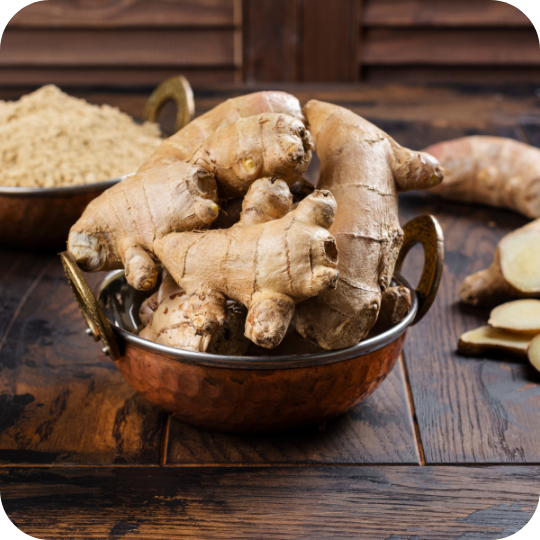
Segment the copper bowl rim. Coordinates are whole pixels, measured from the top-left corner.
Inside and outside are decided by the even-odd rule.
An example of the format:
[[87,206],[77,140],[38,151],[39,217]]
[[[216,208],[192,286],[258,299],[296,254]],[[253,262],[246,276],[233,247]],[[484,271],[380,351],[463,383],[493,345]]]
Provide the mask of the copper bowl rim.
[[[141,348],[151,354],[155,354],[159,359],[164,357],[170,360],[207,367],[233,369],[289,369],[320,366],[350,360],[378,350],[395,341],[414,323],[419,306],[418,298],[415,290],[405,278],[396,272],[394,278],[398,285],[403,285],[410,290],[412,303],[409,312],[403,320],[387,331],[362,341],[355,345],[347,348],[316,353],[275,356],[228,356],[194,352],[177,349],[146,340],[120,327],[117,321],[108,320],[121,348],[124,343]],[[124,270],[116,270],[108,274],[96,287],[95,296],[100,304],[101,293],[114,281],[124,276]]]
[[15,197],[22,197],[26,198],[31,197],[67,197],[102,191],[106,190],[134,173],[100,182],[73,186],[67,186],[50,188],[30,187],[0,186],[0,196]]

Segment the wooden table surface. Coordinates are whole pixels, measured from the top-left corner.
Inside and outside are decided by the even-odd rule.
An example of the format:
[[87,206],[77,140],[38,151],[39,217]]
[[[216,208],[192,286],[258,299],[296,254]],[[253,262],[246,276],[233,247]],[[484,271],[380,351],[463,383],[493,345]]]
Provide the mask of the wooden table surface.
[[[503,356],[469,358],[455,352],[459,334],[485,323],[488,312],[459,304],[457,290],[464,276],[489,265],[499,238],[528,220],[511,212],[444,202],[429,195],[405,194],[399,201],[402,222],[428,212],[440,219],[445,235],[445,269],[437,300],[424,320],[408,332],[403,356],[379,390],[347,414],[322,426],[276,435],[229,435],[191,427],[168,417],[133,392],[112,363],[85,334],[85,324],[73,300],[56,254],[0,250],[0,492],[6,513],[22,531],[42,539],[107,537],[227,539],[234,538],[324,539],[343,538],[401,540],[440,539],[490,539],[506,537],[522,528],[534,513],[540,493],[540,375],[524,362]],[[304,100],[316,97],[341,104],[369,118],[404,144],[419,149],[431,143],[467,134],[497,134],[540,145],[540,100],[532,90],[487,92],[476,89],[373,87],[296,87],[285,87]],[[92,102],[113,104],[136,116],[141,112],[145,96],[137,93],[78,91]],[[197,91],[198,114],[228,96],[242,93],[242,89],[232,87]],[[417,247],[410,254],[404,273],[413,280],[419,276],[423,256]],[[19,90],[2,90],[0,98],[18,98]],[[89,275],[94,285],[101,276]]]

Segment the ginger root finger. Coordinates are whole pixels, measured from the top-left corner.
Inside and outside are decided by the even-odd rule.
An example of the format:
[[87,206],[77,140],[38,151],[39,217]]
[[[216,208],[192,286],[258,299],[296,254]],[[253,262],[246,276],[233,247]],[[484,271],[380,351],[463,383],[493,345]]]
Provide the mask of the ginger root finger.
[[445,182],[431,191],[436,194],[449,199],[471,203],[478,203],[511,209],[533,219],[540,217],[540,150],[520,142],[504,138],[484,136],[472,136],[436,144],[425,149],[439,160],[445,169]]
[[540,372],[540,335],[532,339],[527,352],[528,358],[531,364],[536,370]]
[[492,265],[486,269],[467,277],[462,283],[459,293],[462,301],[475,305],[496,305],[511,298],[540,297],[540,218],[520,228],[505,236],[498,244]]
[[154,286],[157,276],[153,252],[154,241],[173,230],[188,230],[205,228],[218,216],[217,189],[213,175],[206,170],[191,164],[180,162],[173,165],[158,167],[143,174],[129,177],[106,191],[88,205],[82,216],[71,229],[68,241],[68,249],[83,270],[94,271],[126,268],[127,281],[137,289],[146,290]]
[[321,170],[318,188],[331,191],[337,202],[339,212],[329,232],[336,238],[339,255],[339,277],[337,289],[328,291],[298,306],[295,313],[296,328],[303,337],[326,349],[338,349],[354,345],[367,336],[378,316],[382,292],[390,286],[395,264],[402,242],[403,233],[398,220],[398,191],[427,188],[442,180],[442,169],[433,157],[401,147],[380,129],[345,108],[312,99],[304,108],[317,153],[321,161]]
[[477,355],[492,351],[502,351],[515,356],[522,357],[526,357],[528,346],[531,340],[531,336],[521,334],[488,326],[484,326],[474,330],[468,331],[461,335],[458,345],[458,351],[467,355]]
[[155,296],[163,296],[162,300],[152,313],[151,317],[139,334],[139,336],[150,341],[180,349],[198,352],[208,352],[214,354],[243,355],[249,346],[249,341],[242,335],[246,316],[245,308],[236,303],[228,301],[225,307],[223,321],[209,332],[202,334],[194,327],[188,315],[190,298],[180,289],[169,296],[165,296],[167,285],[163,282],[159,292]]
[[[251,212],[243,213],[240,222],[227,230],[213,230],[202,232],[171,233],[156,243],[157,255],[174,279],[189,295],[213,292],[239,302],[249,309],[246,333],[254,342],[264,347],[276,346],[284,336],[295,304],[335,286],[337,279],[337,251],[334,238],[321,223],[330,226],[335,216],[336,204],[333,196],[328,191],[316,191],[298,205],[297,209],[288,213],[279,219],[254,223],[250,223]],[[284,181],[266,178],[256,181],[246,195],[244,211],[253,203],[253,199],[262,196],[267,199],[260,208],[272,208],[272,200],[282,213],[287,207],[278,195],[276,200],[271,192],[281,193],[286,187]],[[266,325],[261,318],[265,308],[269,311],[269,321]]]
[[382,294],[380,309],[376,323],[371,330],[371,334],[379,334],[391,328],[403,320],[410,310],[412,302],[411,299],[411,294],[408,288],[401,286],[387,288]]
[[501,305],[492,310],[490,316],[488,323],[492,327],[529,335],[533,335],[540,334],[540,300],[526,299],[509,302]]
[[227,100],[211,110],[192,121],[170,138],[164,141],[152,156],[141,168],[140,173],[159,164],[167,164],[178,160],[187,161],[191,159],[196,150],[200,148],[203,142],[218,129],[234,124],[240,119],[267,113],[286,114],[302,122],[304,118],[298,100],[293,96],[284,92],[274,91],[264,91],[250,94]]
[[241,119],[235,123],[218,129],[206,139],[189,160],[214,173],[219,186],[220,196],[224,198],[232,198],[244,195],[255,180],[264,177],[275,176],[285,181],[288,185],[292,185],[298,181],[307,169],[311,161],[313,144],[310,134],[302,122],[288,115],[271,113],[266,113]]

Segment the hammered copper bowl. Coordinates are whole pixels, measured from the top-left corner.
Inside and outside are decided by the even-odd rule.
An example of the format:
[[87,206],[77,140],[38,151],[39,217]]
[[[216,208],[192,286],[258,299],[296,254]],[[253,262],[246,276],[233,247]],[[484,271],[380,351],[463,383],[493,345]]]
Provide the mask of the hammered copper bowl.
[[66,241],[71,227],[80,217],[90,201],[121,180],[117,178],[108,181],[87,185],[51,188],[29,188],[0,186],[0,245],[11,248],[37,250],[65,249]]
[[96,304],[80,272],[68,254],[61,254],[67,274],[90,327],[89,332],[102,339],[105,345],[104,352],[110,355],[129,384],[150,402],[189,424],[229,432],[266,432],[292,428],[322,422],[342,414],[371,394],[391,371],[402,349],[407,329],[418,321],[428,310],[436,294],[442,271],[443,248],[442,233],[436,220],[429,215],[414,220],[405,226],[405,241],[396,268],[400,270],[405,256],[414,243],[422,243],[425,253],[424,270],[417,291],[397,272],[395,282],[409,288],[412,294],[412,306],[405,319],[387,331],[346,349],[316,353],[285,356],[250,356],[236,357],[190,352],[152,343],[137,336],[138,309],[144,298],[150,294],[136,291],[127,284],[123,271],[111,272],[98,287]]

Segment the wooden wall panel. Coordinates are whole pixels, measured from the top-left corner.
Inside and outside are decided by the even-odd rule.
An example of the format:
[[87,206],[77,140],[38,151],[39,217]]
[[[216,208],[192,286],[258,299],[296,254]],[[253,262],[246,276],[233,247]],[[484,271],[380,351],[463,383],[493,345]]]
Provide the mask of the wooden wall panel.
[[362,65],[426,64],[439,65],[517,65],[523,66],[540,65],[540,49],[537,35],[534,29],[477,29],[473,31],[460,29],[419,29],[370,29],[366,31],[362,47]]
[[361,3],[357,0],[333,0],[329,2],[325,0],[304,0],[302,12],[302,81],[342,82],[358,80],[358,41],[359,37],[358,18],[358,10]]
[[530,21],[520,10],[503,2],[487,0],[364,0],[364,7],[362,17],[363,24],[369,27],[398,26],[404,27],[417,26],[455,26],[459,27],[530,26]]
[[105,2],[101,0],[49,0],[34,4],[23,9],[12,19],[10,26],[15,27],[58,28],[90,27],[97,28],[117,28],[138,26],[189,27],[234,26],[234,0],[110,0]]
[[230,67],[234,66],[233,32],[229,30],[217,31],[178,30],[170,29],[148,30],[58,30],[54,31],[11,29],[7,28],[4,34],[0,56],[0,66],[67,66],[80,67],[84,66],[101,67],[115,66],[122,67],[134,66],[145,67]]
[[298,0],[248,0],[243,2],[243,18],[244,80],[248,82],[257,81],[298,81],[299,75],[300,44],[298,37],[300,8],[302,3]]

